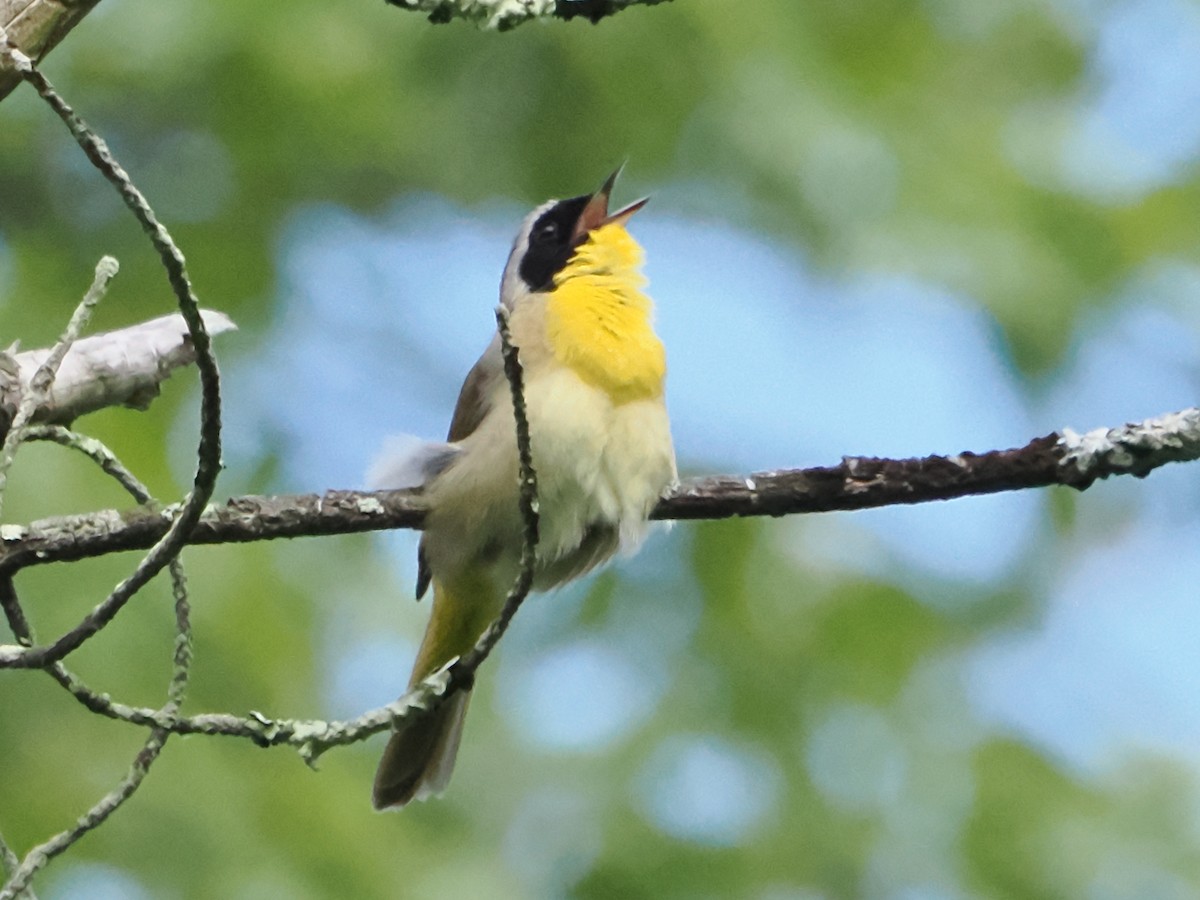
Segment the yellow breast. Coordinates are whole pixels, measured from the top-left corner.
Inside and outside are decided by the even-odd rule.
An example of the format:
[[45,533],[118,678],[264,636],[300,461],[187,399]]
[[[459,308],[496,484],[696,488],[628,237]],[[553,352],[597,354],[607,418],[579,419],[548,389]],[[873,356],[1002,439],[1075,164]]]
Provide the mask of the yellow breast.
[[640,271],[642,250],[620,223],[610,223],[594,231],[555,279],[555,288],[548,293],[546,309],[546,338],[557,360],[573,369],[584,381],[604,390],[616,404],[661,396],[666,369],[665,352],[652,327],[653,302],[640,290],[646,283]]

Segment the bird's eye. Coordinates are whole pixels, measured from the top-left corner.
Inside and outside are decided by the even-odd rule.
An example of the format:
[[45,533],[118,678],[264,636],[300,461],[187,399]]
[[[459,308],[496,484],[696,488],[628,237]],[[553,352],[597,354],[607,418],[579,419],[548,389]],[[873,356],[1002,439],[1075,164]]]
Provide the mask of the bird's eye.
[[549,243],[557,241],[559,234],[559,227],[557,223],[553,221],[548,221],[539,226],[535,231],[533,237],[535,242],[541,244]]

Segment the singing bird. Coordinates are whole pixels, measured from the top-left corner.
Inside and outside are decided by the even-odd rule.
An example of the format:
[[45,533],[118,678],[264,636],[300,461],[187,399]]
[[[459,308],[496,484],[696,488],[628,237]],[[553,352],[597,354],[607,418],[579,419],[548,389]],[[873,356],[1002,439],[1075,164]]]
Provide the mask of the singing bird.
[[[523,369],[531,454],[538,479],[540,523],[534,590],[547,590],[589,571],[619,550],[632,551],[640,544],[656,501],[676,479],[676,465],[664,397],[665,351],[653,328],[653,304],[643,291],[642,250],[626,230],[627,221],[647,202],[644,198],[610,215],[607,205],[620,168],[593,194],[544,203],[525,217],[504,270],[500,292]],[[433,585],[433,609],[411,674],[410,687],[469,650],[497,615],[518,572],[523,530],[518,504],[518,459],[512,402],[497,335],[471,370],[460,391],[446,442],[422,442],[383,462],[372,480],[381,487],[423,486],[428,509],[418,556],[417,598]],[[373,799],[376,809],[395,808],[442,792],[448,782],[461,738],[470,691],[460,690],[430,714],[401,722],[389,741],[375,777]]]

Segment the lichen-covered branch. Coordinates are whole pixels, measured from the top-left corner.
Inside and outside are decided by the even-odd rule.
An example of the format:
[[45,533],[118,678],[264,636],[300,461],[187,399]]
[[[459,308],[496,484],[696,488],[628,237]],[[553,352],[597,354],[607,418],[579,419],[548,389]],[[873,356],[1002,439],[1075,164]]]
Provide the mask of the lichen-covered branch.
[[[237,543],[288,537],[321,536],[403,528],[421,528],[426,508],[418,492],[408,490],[372,492],[330,491],[321,494],[236,497],[206,509],[188,539],[191,544]],[[9,571],[43,563],[75,560],[119,551],[144,550],[162,537],[177,511],[177,504],[160,509],[137,507],[126,511],[110,510],[47,519],[24,525],[0,525],[0,570]]]
[[[1101,478],[1129,474],[1141,477],[1163,464],[1200,459],[1200,409],[1190,409],[1135,424],[1078,434],[1068,429],[1012,450],[895,460],[848,456],[837,466],[759,473],[749,476],[716,476],[685,481],[661,501],[654,514],[658,519],[702,519],[855,509],[927,501],[1056,484],[1082,489]],[[56,665],[51,674],[89,710],[111,718],[169,733],[218,735],[248,739],[261,746],[293,746],[310,765],[331,747],[352,744],[391,727],[401,719],[430,711],[451,691],[468,679],[498,639],[501,627],[487,631],[471,653],[433,674],[396,701],[348,721],[275,719],[256,712],[244,717],[223,713],[177,716],[166,711],[125,705],[92,691]],[[340,491],[317,495],[238,498],[206,512],[193,536],[193,543],[216,543],[420,526],[425,511],[419,493],[410,491],[364,492]],[[130,538],[149,543],[165,529],[169,514],[138,510],[123,519],[117,512],[53,520],[53,527],[8,528],[9,550],[0,560],[0,578],[22,565],[110,552]],[[506,607],[514,612],[525,591],[527,558]],[[526,508],[537,493],[530,459],[528,475],[523,474]],[[536,541],[536,518],[525,513],[527,548]]]
[[275,719],[254,711],[245,716],[223,713],[180,716],[149,708],[128,706],[86,688],[76,678],[61,682],[87,709],[109,718],[174,734],[221,736],[248,739],[260,747],[293,746],[308,765],[314,765],[322,754],[333,747],[356,743],[388,729],[408,716],[430,711],[452,687],[451,666],[446,666],[424,680],[394,702],[367,712],[350,721],[331,721],[300,719]]
[[[0,0],[0,28],[7,32],[9,40],[35,62],[41,61],[86,15],[93,8],[98,4],[99,0]],[[0,100],[7,96],[20,81],[21,76],[7,59],[0,57]]]
[[[459,19],[474,22],[488,28],[504,30],[537,18],[566,20],[583,18],[595,23],[632,5],[655,5],[668,0],[386,0],[392,5],[425,13],[432,22],[439,23]],[[101,0],[0,0],[0,30],[6,32],[10,41],[35,63],[40,62]],[[21,77],[11,59],[0,57],[0,101],[20,83]]]
[[[836,511],[925,502],[1054,485],[1084,489],[1098,479],[1121,475],[1143,476],[1166,463],[1200,459],[1200,410],[1193,408],[1135,424],[1078,435],[1072,431],[1040,437],[1017,449],[903,459],[847,457],[833,466],[685,479],[665,496],[652,515],[656,519],[707,519]],[[367,492],[345,490],[321,494],[237,497],[206,509],[188,539],[193,544],[217,544],[422,527],[425,505],[418,490]],[[147,548],[163,535],[173,515],[172,508],[157,510],[142,507],[54,518],[23,525],[0,525],[0,574],[28,566]]]
[[1081,435],[1065,428],[1061,442],[1064,450],[1063,465],[1081,478],[1103,478],[1113,474],[1130,474],[1141,478],[1168,462],[1185,462],[1200,459],[1200,409],[1191,408],[1136,423],[1128,424],[1114,428],[1099,428]]
[[[175,370],[194,361],[195,355],[183,317],[175,313],[125,328],[81,338],[74,342],[59,365],[54,383],[32,412],[30,421],[69,424],[81,415],[111,406],[121,405],[144,410],[158,394],[162,384]],[[20,352],[0,351],[0,426],[4,426],[4,413],[15,410],[22,397],[27,395],[33,376],[49,357],[51,347]],[[235,330],[236,326],[224,313],[202,309],[202,315],[210,334],[215,335]]]
[[655,5],[668,0],[387,0],[391,5],[425,13],[431,22],[443,23],[458,19],[475,23],[487,28],[503,31],[535,19],[564,19],[583,18],[595,23],[628,7],[636,5]]

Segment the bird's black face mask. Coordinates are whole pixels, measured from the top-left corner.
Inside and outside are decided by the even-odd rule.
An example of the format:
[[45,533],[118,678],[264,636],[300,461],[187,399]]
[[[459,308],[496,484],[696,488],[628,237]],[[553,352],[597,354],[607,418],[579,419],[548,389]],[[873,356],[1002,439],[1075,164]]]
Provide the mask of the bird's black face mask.
[[576,226],[592,195],[584,195],[566,200],[558,201],[537,219],[530,230],[527,247],[519,267],[519,275],[532,291],[543,291],[551,286],[555,275],[567,264],[579,242],[575,234]]

